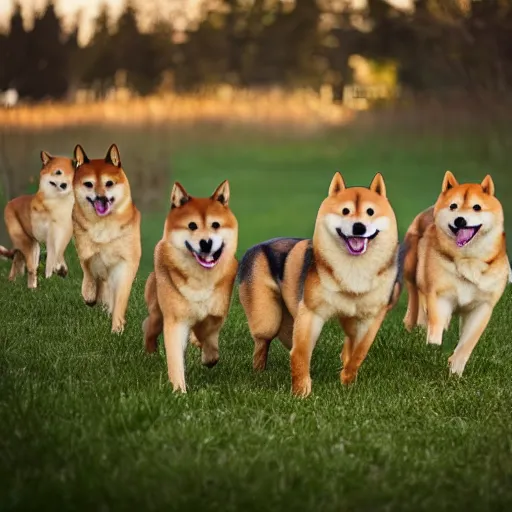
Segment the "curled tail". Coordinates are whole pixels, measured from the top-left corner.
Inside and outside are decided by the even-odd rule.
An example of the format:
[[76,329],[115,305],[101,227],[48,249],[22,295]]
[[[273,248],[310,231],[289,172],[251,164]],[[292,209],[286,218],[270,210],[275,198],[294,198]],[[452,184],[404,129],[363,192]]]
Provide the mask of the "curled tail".
[[16,249],[14,249],[10,250],[1,245],[0,246],[0,258],[7,259],[13,259],[16,253]]

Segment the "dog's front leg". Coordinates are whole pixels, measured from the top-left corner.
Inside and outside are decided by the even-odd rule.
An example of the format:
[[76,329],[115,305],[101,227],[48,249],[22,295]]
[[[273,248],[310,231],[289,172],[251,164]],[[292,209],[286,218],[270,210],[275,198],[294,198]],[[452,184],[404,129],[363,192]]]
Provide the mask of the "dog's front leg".
[[307,308],[302,301],[299,305],[294,326],[292,348],[290,356],[291,360],[292,388],[293,395],[304,397],[308,396],[311,391],[310,365],[312,353],[325,322],[323,318]]
[[164,316],[164,340],[168,370],[168,375],[174,391],[186,392],[184,361],[184,355],[190,331],[188,324],[176,322],[174,318]]
[[46,254],[45,277],[47,279],[51,277],[53,273],[55,267],[56,261],[56,256],[55,237],[54,230],[53,226],[50,226],[46,243]]
[[123,332],[125,323],[125,314],[127,307],[133,281],[134,277],[134,273],[131,267],[126,263],[120,263],[109,273],[108,285],[113,295],[112,322],[112,332],[120,334]]
[[359,367],[365,359],[373,343],[387,312],[387,306],[378,313],[376,317],[368,319],[356,319],[351,322],[347,332],[351,349],[348,359],[342,370],[340,376],[341,382],[346,385],[352,383],[356,378]]
[[68,269],[64,259],[64,253],[73,233],[60,228],[55,225],[50,230],[47,246],[48,252],[46,266],[46,276],[47,278],[51,276],[53,272],[56,272],[59,276],[64,277],[68,274]]
[[492,307],[487,304],[483,304],[460,316],[461,317],[460,328],[460,339],[452,355],[449,359],[450,369],[451,373],[461,376],[464,370],[466,364],[472,352],[489,322],[492,314]]
[[427,323],[428,327],[427,334],[427,343],[432,344],[441,345],[442,341],[443,332],[449,325],[449,324],[453,310],[453,304],[446,298],[438,296],[435,292],[429,292],[427,299]]

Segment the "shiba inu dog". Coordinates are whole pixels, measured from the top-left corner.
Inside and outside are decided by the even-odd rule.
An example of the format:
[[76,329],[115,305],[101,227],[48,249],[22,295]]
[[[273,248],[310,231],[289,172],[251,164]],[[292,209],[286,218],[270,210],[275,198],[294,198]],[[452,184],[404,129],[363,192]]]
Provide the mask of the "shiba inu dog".
[[91,306],[100,301],[112,316],[112,332],[122,333],[125,323],[125,314],[133,281],[137,272],[141,256],[140,223],[140,214],[132,201],[129,182],[122,168],[119,151],[116,145],[112,143],[104,159],[89,159],[81,146],[77,145],[74,151],[76,169],[73,184],[75,203],[72,214],[74,239],[78,255],[83,272],[82,295],[87,305]]
[[427,342],[438,345],[442,343],[443,331],[448,328],[453,314],[460,314],[460,329],[458,345],[449,360],[451,374],[461,375],[473,350],[491,318],[493,309],[501,296],[509,280],[510,268],[506,251],[503,209],[495,194],[495,187],[491,176],[487,175],[481,184],[459,184],[451,172],[447,170],[442,185],[442,189],[435,205],[417,216],[409,228],[405,238],[406,248],[404,275],[408,292],[408,309],[403,322],[409,331],[417,325],[427,325]]
[[325,322],[334,316],[338,319],[346,335],[343,347],[341,381],[346,385],[353,381],[374,340],[387,311],[397,302],[400,291],[398,268],[399,246],[395,214],[386,196],[386,187],[381,173],[376,175],[369,188],[359,187],[347,188],[341,175],[336,173],[330,185],[328,196],[320,206],[312,240],[291,238],[273,239],[255,246],[247,251],[240,263],[240,299],[247,316],[250,330],[255,343],[253,365],[256,370],[265,369],[270,343],[277,336],[291,352],[292,391],[295,395],[306,396],[311,392],[310,363],[313,350]]
[[65,250],[72,237],[72,221],[71,216],[74,200],[72,185],[74,173],[72,159],[58,156],[51,156],[47,151],[41,151],[42,168],[40,172],[39,188],[35,195],[26,195],[15,198],[8,202],[4,211],[5,224],[13,246],[12,251],[0,246],[0,256],[13,259],[9,279],[13,281],[18,274],[23,275],[26,267],[28,272],[28,288],[37,288],[37,272],[40,254],[40,243],[45,243],[47,252],[45,277],[49,278],[54,272],[63,277],[67,275],[68,270],[64,257]]
[[145,288],[145,298],[149,313],[143,324],[145,346],[148,353],[157,350],[157,338],[163,330],[169,378],[175,391],[186,392],[184,354],[188,339],[201,348],[201,359],[204,366],[213,367],[219,360],[218,338],[220,330],[227,316],[238,266],[235,256],[238,240],[238,224],[235,216],[229,207],[230,190],[228,181],[224,181],[209,198],[192,198],[178,182],[174,184],[171,194],[171,208],[165,222],[163,237],[155,247],[154,258],[155,271],[149,275]]

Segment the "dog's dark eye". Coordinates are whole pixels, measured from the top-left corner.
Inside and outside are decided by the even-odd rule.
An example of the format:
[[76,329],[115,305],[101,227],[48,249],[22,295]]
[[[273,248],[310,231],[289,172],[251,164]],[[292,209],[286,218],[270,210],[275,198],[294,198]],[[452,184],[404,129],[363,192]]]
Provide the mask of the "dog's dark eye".
[[113,186],[114,185],[113,181],[109,180],[105,183],[105,184],[107,188],[109,188]]
[[61,170],[57,170],[55,173],[55,175],[61,175],[62,173],[62,171]]
[[368,208],[367,210],[367,214],[370,216],[373,216],[374,214],[374,210],[372,208]]
[[93,188],[93,183],[88,181],[86,182],[84,182],[84,186],[90,189],[91,188]]
[[351,211],[347,208],[343,208],[342,213],[344,215],[348,215],[350,212]]
[[196,223],[195,222],[191,222],[188,224],[188,228],[192,231],[194,231],[198,229],[198,227]]
[[457,209],[457,204],[453,203],[450,205],[450,210],[453,210]]
[[220,226],[221,225],[217,222],[213,222],[212,224],[212,228],[214,229],[218,229]]
[[473,207],[474,212],[475,211],[479,211],[481,210],[481,206],[477,204],[476,203]]

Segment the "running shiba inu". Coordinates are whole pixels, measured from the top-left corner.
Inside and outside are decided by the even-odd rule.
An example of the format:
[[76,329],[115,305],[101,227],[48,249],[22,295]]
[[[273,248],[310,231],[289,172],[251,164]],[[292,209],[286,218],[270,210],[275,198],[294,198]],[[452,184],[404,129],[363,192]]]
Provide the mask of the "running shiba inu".
[[312,240],[288,238],[273,239],[255,246],[247,251],[240,264],[240,299],[247,316],[250,330],[255,343],[253,365],[256,370],[265,369],[270,343],[277,336],[291,352],[292,391],[295,395],[306,396],[311,392],[310,363],[313,350],[325,322],[334,316],[338,319],[346,335],[342,353],[343,368],[340,380],[346,385],[353,381],[373,342],[387,311],[397,302],[400,291],[398,264],[399,246],[395,214],[386,196],[386,187],[381,173],[376,175],[369,188],[359,187],[346,188],[342,175],[336,173],[330,185],[328,196],[320,206]]
[[125,323],[125,314],[133,281],[137,272],[141,256],[140,223],[140,213],[132,202],[129,182],[122,168],[119,152],[116,145],[112,144],[104,159],[89,159],[81,146],[77,145],[74,151],[76,170],[73,184],[75,197],[75,204],[72,217],[75,244],[83,272],[82,295],[87,305],[93,305],[100,301],[112,316],[112,332],[122,333]]
[[438,345],[442,343],[443,331],[448,328],[453,314],[460,314],[460,337],[458,345],[449,360],[451,374],[461,375],[473,350],[491,318],[493,309],[503,293],[509,279],[510,268],[505,246],[504,217],[502,207],[495,195],[495,187],[491,176],[487,175],[481,184],[459,184],[451,172],[447,170],[442,185],[442,190],[435,205],[417,216],[409,228],[405,238],[406,248],[404,275],[408,292],[408,309],[403,322],[409,331],[417,325],[427,325],[427,342]]
[[219,360],[218,345],[219,332],[227,316],[238,266],[235,256],[238,239],[238,223],[229,206],[230,190],[228,181],[224,181],[209,198],[192,198],[178,182],[174,184],[171,194],[171,208],[165,222],[162,240],[156,245],[154,256],[155,271],[149,275],[145,289],[145,298],[149,313],[143,324],[145,346],[148,353],[157,350],[157,337],[163,332],[170,381],[175,391],[186,392],[184,361],[184,353],[189,337],[191,342],[201,347],[201,363],[212,368]]
[[8,202],[4,211],[5,224],[13,246],[12,251],[0,246],[0,256],[13,259],[9,279],[14,281],[18,274],[23,275],[26,267],[28,271],[28,288],[37,288],[37,272],[40,254],[40,243],[45,243],[47,252],[45,277],[49,278],[54,272],[63,277],[67,275],[68,270],[64,257],[65,250],[72,237],[72,223],[71,216],[74,200],[72,185],[74,171],[72,159],[52,155],[42,150],[40,154],[43,165],[40,174],[39,189],[35,195],[26,195],[15,198]]

